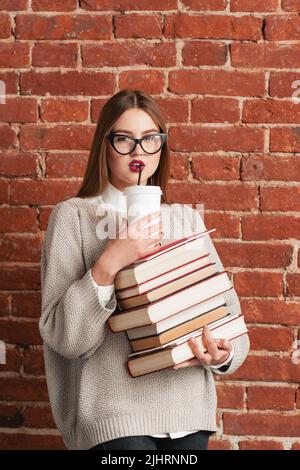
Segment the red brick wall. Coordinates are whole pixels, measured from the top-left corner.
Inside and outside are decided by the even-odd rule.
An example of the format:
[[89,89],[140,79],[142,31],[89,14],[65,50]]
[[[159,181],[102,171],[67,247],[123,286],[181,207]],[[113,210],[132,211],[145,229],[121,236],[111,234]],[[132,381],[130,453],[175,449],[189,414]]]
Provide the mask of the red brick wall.
[[300,317],[300,256],[298,251],[300,235],[300,104],[292,98],[294,81],[300,80],[299,0],[142,0],[138,2],[129,0],[0,0],[0,79],[6,84],[7,104],[0,104],[0,258],[0,338],[7,343],[7,364],[0,366],[0,445],[2,449],[63,449],[62,439],[55,428],[48,403],[42,352],[42,343],[38,330],[40,310],[40,258],[42,238],[51,209],[60,201],[73,196],[80,185],[99,111],[106,100],[120,89],[127,87],[145,89],[157,99],[168,125],[172,152],[172,168],[168,194],[175,203],[205,203],[205,220],[208,227],[216,227],[214,241],[226,268],[231,272],[250,329],[251,351],[244,365],[234,374],[216,382],[219,399],[218,419],[219,431],[211,440],[210,447],[218,449],[300,449],[300,366],[292,363],[289,350],[297,334]]

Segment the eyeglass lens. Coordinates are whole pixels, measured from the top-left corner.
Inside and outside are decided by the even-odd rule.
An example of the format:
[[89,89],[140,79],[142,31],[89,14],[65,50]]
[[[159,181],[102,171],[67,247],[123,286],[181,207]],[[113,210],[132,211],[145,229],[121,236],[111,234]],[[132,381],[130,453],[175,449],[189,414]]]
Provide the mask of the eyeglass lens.
[[[114,146],[117,151],[124,154],[129,153],[133,150],[135,143],[133,139],[129,137],[122,135],[115,135],[113,139]],[[158,151],[162,145],[162,137],[159,135],[150,135],[148,136],[144,136],[142,140],[141,145],[144,151],[148,153],[154,153]]]

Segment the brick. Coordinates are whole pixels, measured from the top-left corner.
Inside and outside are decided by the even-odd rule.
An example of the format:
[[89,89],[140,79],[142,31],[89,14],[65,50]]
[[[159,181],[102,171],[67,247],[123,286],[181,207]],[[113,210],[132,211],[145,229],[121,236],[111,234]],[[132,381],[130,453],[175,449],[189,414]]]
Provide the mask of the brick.
[[1,180],[0,178],[0,203],[8,203],[9,201],[9,194],[8,196],[9,185],[7,180]]
[[76,10],[77,6],[77,0],[32,0],[32,10],[35,11],[51,11],[55,12],[60,11],[71,11]]
[[224,412],[223,418],[224,422],[224,431],[226,434],[247,435],[261,435],[280,436],[295,437],[299,436],[300,430],[300,415],[283,415],[279,413],[266,414],[260,413],[248,413],[240,414],[236,413]]
[[258,123],[296,123],[300,121],[300,108],[298,104],[287,101],[279,100],[267,99],[265,100],[245,100],[243,107],[243,113],[242,120],[243,122]]
[[213,156],[199,155],[201,156],[192,157],[191,164],[191,171],[194,179],[213,180],[227,180],[231,181],[235,180],[239,180],[239,160],[237,157],[223,156]]
[[65,153],[61,154],[48,154],[46,158],[46,177],[53,178],[79,177],[83,177],[85,172],[88,160],[88,155],[84,154],[74,154],[76,153],[68,154]]
[[17,141],[17,135],[15,129],[14,129],[7,124],[0,124],[0,149],[5,149],[16,146]]
[[20,349],[16,346],[12,346],[6,345],[6,364],[1,364],[1,372],[19,372],[21,367],[22,361],[22,357]]
[[[12,150],[12,151],[0,153],[0,176],[38,176],[38,156],[34,154],[24,152],[20,152],[16,150]],[[1,226],[1,220],[0,222],[0,228]]]
[[23,418],[24,426],[30,428],[35,428],[39,429],[44,428],[56,428],[56,425],[54,421],[50,406],[48,405],[46,406],[26,406],[23,412]]
[[280,442],[272,440],[255,440],[250,439],[243,441],[239,441],[239,449],[242,450],[284,450],[284,447],[282,442]]
[[183,151],[194,152],[205,151],[209,152],[222,150],[227,151],[247,152],[256,151],[262,151],[264,143],[264,134],[263,129],[229,127],[225,128],[214,127],[182,126],[178,127],[174,126],[169,130],[170,144],[172,149],[178,151]]
[[26,349],[24,352],[24,374],[33,375],[45,375],[44,357],[42,349]]
[[37,43],[33,45],[32,58],[32,65],[36,67],[70,67],[68,68],[76,67],[78,58],[78,48],[77,44],[53,44]]
[[164,72],[157,70],[144,70],[141,75],[140,70],[132,71],[128,71],[120,72],[119,77],[119,85],[120,89],[126,88],[137,89],[142,89],[149,94],[153,93],[154,94],[162,93],[164,85]]
[[148,15],[138,14],[120,14],[114,16],[114,34],[115,38],[149,38],[147,39],[161,38],[162,36],[163,19],[161,15],[157,14]]
[[47,122],[80,122],[88,120],[88,114],[89,110],[87,101],[82,101],[72,100],[65,98],[67,99],[46,99],[42,100],[41,105],[41,117],[42,121]]
[[1,427],[10,428],[15,428],[19,427],[22,423],[22,417],[21,408],[13,405],[13,406],[6,404],[0,404],[0,425]]
[[4,42],[0,44],[0,67],[7,68],[24,68],[29,67],[30,63],[29,50],[29,44],[21,42],[14,42],[8,43],[10,42],[4,43]]
[[196,98],[191,101],[191,122],[208,122],[233,123],[239,121],[239,117],[240,113],[239,108],[239,103],[237,99],[223,98]]
[[287,216],[281,215],[276,216],[272,215],[254,215],[242,218],[242,231],[244,240],[272,240],[298,238],[300,233],[300,217]]
[[266,18],[265,37],[267,40],[274,41],[297,40],[300,38],[300,19],[298,15],[274,15],[274,16]]
[[192,41],[184,44],[182,51],[182,63],[186,66],[191,65],[195,66],[200,65],[211,65],[220,66],[225,64],[227,60],[228,50],[228,45],[220,43],[215,43],[203,41]]
[[300,12],[300,5],[299,0],[282,0],[282,9],[287,11]]
[[242,310],[245,312],[246,321],[252,323],[280,324],[283,325],[292,325],[297,326],[300,322],[300,304],[299,302],[277,299],[244,299],[240,298]]
[[270,12],[277,11],[278,5],[278,0],[268,0],[268,3],[264,0],[231,0],[230,5],[230,10],[233,12]]
[[291,245],[281,245],[269,243],[256,243],[244,242],[238,243],[216,242],[216,248],[218,248],[223,263],[228,266],[250,267],[271,268],[281,268],[289,266],[292,260],[293,246]]
[[[135,40],[135,41],[129,40],[123,43],[113,42],[108,41],[100,45],[91,43],[82,45],[82,61],[84,67],[97,67],[106,66],[111,67],[126,66],[134,64],[137,65],[144,65],[156,67],[170,67],[176,65],[176,47],[174,43],[170,42],[163,42],[156,44],[146,43]],[[147,72],[144,69],[143,73]]]
[[241,409],[244,407],[244,386],[223,384],[219,383],[216,388],[217,394],[218,404],[218,408]]
[[239,217],[234,216],[230,214],[218,213],[206,213],[204,218],[204,222],[207,228],[216,228],[216,232],[213,232],[213,238],[239,238],[240,234],[240,221]]
[[259,97],[264,95],[264,76],[262,73],[218,70],[178,70],[169,72],[169,84],[168,91],[183,94],[188,93],[209,94],[231,96],[257,96]]
[[18,77],[16,72],[5,72],[0,70],[0,79],[5,85],[5,94],[16,94],[17,92],[17,85]]
[[10,290],[14,289],[21,290],[40,290],[40,269],[32,267],[8,266],[3,266],[0,272],[0,289],[5,290]]
[[32,98],[7,98],[5,104],[0,104],[0,120],[8,122],[26,123],[30,123],[37,122],[38,117],[37,108],[37,103],[36,99]]
[[249,68],[253,67],[260,68],[300,68],[300,44],[282,44],[266,43],[268,44],[260,43],[247,43],[243,44],[231,44],[230,47],[232,60],[230,64],[234,67],[245,67]]
[[261,187],[261,211],[299,211],[300,205],[300,187],[295,186],[287,187],[275,186],[270,187]]
[[190,15],[186,13],[170,14],[166,17],[165,26],[165,38],[186,38],[199,39],[211,38],[224,39],[247,40],[257,40],[261,39],[261,19],[246,15],[240,17],[224,15]]
[[101,16],[97,15],[65,15],[45,16],[41,14],[20,14],[16,16],[16,38],[21,39],[48,40],[52,39],[56,40],[58,39],[62,40],[67,39],[89,40],[110,39],[112,34],[112,23],[110,15]]
[[247,399],[248,409],[265,410],[269,409],[272,410],[294,410],[295,395],[295,391],[293,387],[264,386],[249,386],[247,389]]
[[98,122],[99,116],[102,109],[104,105],[107,101],[106,99],[92,99],[91,102],[91,121],[94,122]]
[[181,2],[186,8],[187,9],[199,11],[206,10],[216,11],[219,10],[224,10],[226,7],[226,0],[203,0],[200,2],[197,0],[182,0],[182,2]]
[[52,211],[52,207],[40,207],[39,212],[39,226],[40,230],[46,230],[47,228],[49,217]]
[[33,262],[40,262],[42,241],[39,234],[36,235],[32,234],[28,235],[12,234],[2,234],[0,237],[0,261],[10,262],[14,261]]
[[300,296],[300,273],[288,273],[286,278],[288,293],[288,295],[293,296]]
[[293,332],[291,328],[281,327],[276,327],[249,326],[249,335],[251,346],[251,350],[255,350],[258,351],[262,350],[273,351],[281,351],[285,352],[292,346],[293,340]]
[[112,73],[76,71],[63,72],[49,72],[45,73],[41,72],[31,71],[29,72],[21,73],[20,84],[22,94],[46,95],[46,93],[53,95],[69,95],[82,95],[86,96],[109,95],[113,94],[114,89],[115,77]]
[[250,296],[261,297],[279,297],[282,293],[283,288],[282,287],[283,279],[281,273],[263,272],[240,272],[235,274],[234,278],[235,284],[235,288],[239,296],[252,297]]
[[90,148],[95,130],[94,126],[66,125],[58,125],[54,127],[48,127],[40,125],[38,126],[24,125],[20,132],[20,145],[23,150],[31,150],[35,149],[42,150],[42,149],[49,150],[86,150]]
[[212,436],[211,436],[209,440],[208,446],[208,450],[232,450],[233,448],[233,446],[229,439],[223,439],[225,438],[219,439],[217,439]]
[[179,156],[172,156],[170,160],[171,160],[170,171],[170,178],[176,179],[179,180],[186,180],[188,177],[188,159],[187,157]]
[[[271,356],[257,355],[253,356],[249,355],[246,360],[239,369],[229,376],[222,376],[222,380],[226,381],[227,379],[236,381],[239,380],[271,382],[277,381],[280,382],[299,382],[300,378],[300,368],[292,363],[291,357],[285,357]],[[260,429],[263,429],[262,425]]]
[[10,295],[7,293],[0,293],[0,316],[5,317],[3,316],[8,316],[10,313]]
[[254,156],[242,156],[241,178],[245,181],[271,180],[284,181],[300,181],[300,159],[295,156],[278,156],[278,158],[271,155],[269,156],[256,155]]
[[[167,190],[172,202],[177,202],[189,204],[196,204],[200,201],[204,204],[206,209],[227,210],[249,210],[257,208],[256,195],[256,191],[254,187],[245,185],[242,186],[237,184],[233,185],[203,184],[181,182],[183,183],[173,183],[168,186]],[[239,198],[236,197],[237,191],[239,191]]]
[[48,204],[54,205],[61,201],[75,196],[80,186],[79,181],[44,181],[13,181],[11,185],[11,202],[16,205],[21,204],[37,205]]
[[[296,83],[299,78],[299,73],[285,72],[271,72],[269,80],[269,92],[270,96],[274,96],[282,98],[286,97],[291,98],[296,91],[297,94],[297,89],[300,89],[299,84]],[[299,93],[298,96],[299,98]]]
[[26,401],[48,401],[48,396],[46,380],[38,378],[13,377],[1,377],[0,380],[1,387],[0,388],[0,394],[1,400]]
[[156,98],[156,102],[159,107],[162,114],[164,118],[168,123],[173,122],[188,122],[188,112],[189,104],[187,99],[181,98]]
[[138,2],[131,0],[81,0],[81,8],[89,10],[101,11],[99,10],[107,11],[140,10],[148,10],[153,11],[157,10],[161,11],[165,11],[177,9],[177,0],[165,0],[162,4],[161,0],[153,0],[150,2],[147,0],[141,0]]
[[28,0],[0,0],[0,9],[3,10],[11,11],[26,10],[28,7]]
[[25,432],[6,433],[2,432],[0,435],[1,449],[6,450],[67,450],[64,444],[61,436],[50,434],[49,435],[43,434],[23,433]]
[[275,152],[300,152],[300,127],[287,128],[287,127],[282,128],[278,127],[279,128],[272,128],[270,131],[270,151]]
[[1,335],[2,340],[6,342],[22,345],[37,344],[42,344],[42,340],[39,332],[38,321],[16,321],[0,319]]
[[8,39],[11,35],[11,20],[9,15],[4,13],[0,13],[0,38],[3,39]]
[[37,232],[37,214],[34,208],[5,207],[4,207],[0,209],[0,233],[17,232]]
[[33,318],[39,318],[41,314],[41,292],[25,292],[21,293],[12,293],[12,315],[16,317]]

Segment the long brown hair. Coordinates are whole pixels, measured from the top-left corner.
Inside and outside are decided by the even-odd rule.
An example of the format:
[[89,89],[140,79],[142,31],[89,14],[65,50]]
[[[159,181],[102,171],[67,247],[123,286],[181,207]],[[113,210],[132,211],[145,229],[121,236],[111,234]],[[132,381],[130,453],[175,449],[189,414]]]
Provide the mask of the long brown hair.
[[[123,89],[118,92],[109,99],[104,105],[99,115],[97,126],[94,135],[87,165],[83,180],[76,197],[83,197],[81,198],[100,195],[106,187],[109,180],[107,162],[107,145],[108,141],[107,137],[118,118],[128,109],[137,108],[144,110],[153,120],[159,127],[161,132],[167,133],[166,125],[157,104],[149,94],[140,90]],[[153,175],[147,180],[147,185],[156,185],[161,187],[162,192],[161,201],[169,204],[166,194],[166,186],[168,181],[170,168],[170,153],[167,139],[162,148],[158,167]]]

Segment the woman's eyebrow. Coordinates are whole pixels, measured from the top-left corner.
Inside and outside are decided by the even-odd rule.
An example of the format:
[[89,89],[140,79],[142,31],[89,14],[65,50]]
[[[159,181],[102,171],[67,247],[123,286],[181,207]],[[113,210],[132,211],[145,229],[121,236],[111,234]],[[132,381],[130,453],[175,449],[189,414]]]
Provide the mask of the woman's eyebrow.
[[[125,129],[118,129],[113,132],[123,132],[131,134],[133,134],[132,132]],[[158,129],[149,129],[147,130],[142,132],[142,134],[143,134],[154,131],[156,132],[160,132],[159,131]]]

